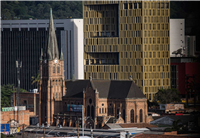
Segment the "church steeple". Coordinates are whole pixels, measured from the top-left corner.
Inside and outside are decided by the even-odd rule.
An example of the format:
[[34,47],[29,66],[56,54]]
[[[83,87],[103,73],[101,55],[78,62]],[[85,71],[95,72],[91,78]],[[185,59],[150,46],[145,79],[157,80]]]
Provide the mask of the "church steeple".
[[53,17],[52,13],[52,9],[50,7],[50,17],[49,24],[49,28],[48,32],[49,30],[48,43],[48,52],[47,50],[48,55],[48,59],[50,60],[54,60],[55,58],[59,59],[59,52],[57,44],[57,40],[54,27]]

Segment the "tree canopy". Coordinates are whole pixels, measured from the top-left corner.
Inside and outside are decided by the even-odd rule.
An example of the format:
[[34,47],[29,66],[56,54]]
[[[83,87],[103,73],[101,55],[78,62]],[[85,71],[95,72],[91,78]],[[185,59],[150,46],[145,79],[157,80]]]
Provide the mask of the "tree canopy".
[[[10,107],[11,105],[10,106],[11,102],[11,95],[13,92],[13,85],[9,84],[7,85],[5,85],[1,86],[1,107]],[[20,88],[19,92],[28,92],[25,90]],[[17,90],[17,88],[15,88],[14,91],[15,93]]]
[[15,1],[2,1],[1,4],[1,15],[3,20],[28,19],[30,18],[35,19],[48,19],[49,17],[49,11],[52,7],[54,19],[64,19],[72,17],[73,18],[82,18],[82,1],[19,1],[21,2]]
[[180,93],[177,89],[171,88],[173,89],[159,89],[157,93],[156,93],[154,97],[154,101],[159,101],[159,103],[163,104],[172,103],[181,102],[179,95]]
[[[49,9],[52,8],[53,12],[54,19],[63,19],[72,17],[73,18],[82,18],[82,1],[2,1],[1,3],[1,7],[2,19],[4,20],[23,19],[27,19],[31,18],[36,19],[48,19],[49,17]],[[200,14],[198,6],[199,2],[183,1],[171,1],[170,4],[170,18],[186,18],[192,15],[198,18]]]

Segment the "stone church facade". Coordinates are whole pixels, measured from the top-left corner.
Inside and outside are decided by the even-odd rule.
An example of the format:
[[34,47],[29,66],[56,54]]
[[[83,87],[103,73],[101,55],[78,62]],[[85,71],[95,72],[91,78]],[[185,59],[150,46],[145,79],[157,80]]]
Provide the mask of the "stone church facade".
[[48,45],[47,49],[41,50],[40,69],[41,79],[40,83],[39,106],[39,124],[46,123],[50,125],[56,125],[60,124],[63,126],[72,126],[81,125],[82,113],[80,112],[69,111],[67,106],[76,105],[83,105],[83,121],[86,127],[101,128],[104,124],[109,123],[147,123],[148,121],[147,102],[146,98],[142,92],[135,83],[131,80],[124,81],[118,80],[92,80],[92,78],[89,80],[64,80],[64,62],[63,57],[62,50],[59,51],[55,34],[52,11],[50,13],[49,32]]

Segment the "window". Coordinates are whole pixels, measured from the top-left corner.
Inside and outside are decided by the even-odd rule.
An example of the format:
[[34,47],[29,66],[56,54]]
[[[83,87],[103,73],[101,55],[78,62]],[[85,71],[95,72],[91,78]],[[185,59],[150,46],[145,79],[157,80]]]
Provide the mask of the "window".
[[134,112],[133,108],[130,112],[130,114],[131,120],[130,118],[131,123],[134,123]]
[[53,65],[53,73],[55,73],[55,65]]
[[143,122],[143,116],[142,109],[140,109],[140,122]]
[[57,73],[60,73],[60,68],[58,64],[57,69]]
[[129,3],[129,9],[132,9],[132,3]]
[[128,9],[128,4],[126,3],[124,3],[124,9]]
[[134,9],[137,9],[137,3],[134,3]]

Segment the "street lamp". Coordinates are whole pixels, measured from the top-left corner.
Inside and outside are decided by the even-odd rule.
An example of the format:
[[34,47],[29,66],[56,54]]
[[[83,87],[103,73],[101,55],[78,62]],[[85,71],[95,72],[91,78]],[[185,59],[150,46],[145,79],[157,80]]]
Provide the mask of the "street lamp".
[[19,112],[19,106],[18,108],[19,104],[19,96],[20,82],[20,69],[22,66],[22,60],[21,63],[18,59],[16,62],[17,74],[18,85],[17,92],[17,121],[19,124],[19,114],[18,116]]

